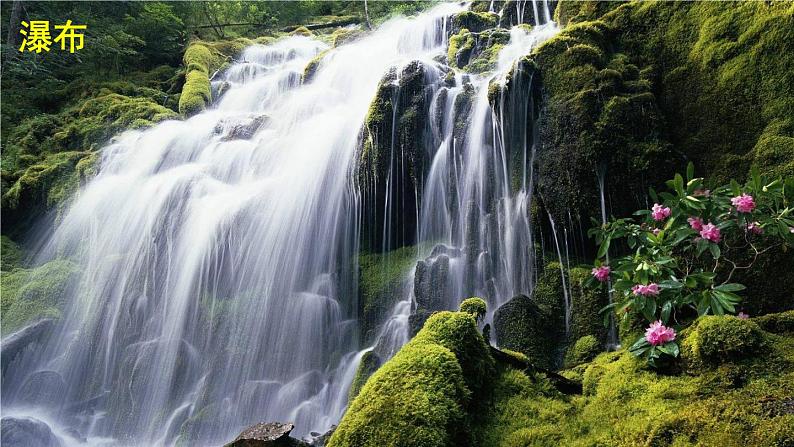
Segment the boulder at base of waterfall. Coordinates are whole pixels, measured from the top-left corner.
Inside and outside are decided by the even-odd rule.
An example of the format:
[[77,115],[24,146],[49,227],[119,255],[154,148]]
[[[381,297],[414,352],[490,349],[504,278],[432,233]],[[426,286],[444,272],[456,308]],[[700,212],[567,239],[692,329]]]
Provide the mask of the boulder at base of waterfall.
[[64,444],[55,436],[49,426],[44,422],[34,418],[29,418],[3,417],[0,421],[0,443],[5,447],[60,447]]
[[530,298],[524,295],[518,295],[501,306],[494,315],[494,325],[497,341],[500,348],[516,351],[525,354],[533,365],[552,370],[556,365],[556,358],[558,345],[561,340],[554,327],[549,324],[553,317],[548,310],[540,306]]
[[258,423],[251,426],[246,429],[232,442],[224,446],[226,447],[308,447],[309,444],[288,436],[295,426],[290,423],[284,423],[272,422],[270,423]]

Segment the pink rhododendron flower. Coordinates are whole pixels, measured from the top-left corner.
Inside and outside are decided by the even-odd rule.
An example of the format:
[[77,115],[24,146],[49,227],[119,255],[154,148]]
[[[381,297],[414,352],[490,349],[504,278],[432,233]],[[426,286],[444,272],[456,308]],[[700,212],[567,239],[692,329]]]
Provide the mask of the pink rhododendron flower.
[[632,287],[632,291],[634,295],[651,296],[655,296],[659,294],[659,287],[656,283],[652,283],[647,285],[638,284]]
[[736,207],[737,211],[744,213],[750,213],[755,209],[756,205],[752,196],[745,194],[740,195],[731,199],[731,204]]
[[657,221],[661,221],[669,217],[672,211],[669,207],[665,207],[657,203],[656,202],[652,208],[651,215],[653,219]]
[[743,312],[738,312],[740,313],[736,316],[740,319],[744,319],[743,320],[749,319],[749,315]]
[[717,243],[721,240],[721,236],[720,231],[718,227],[709,222],[703,226],[700,232],[700,236],[704,239]]
[[764,232],[763,228],[761,227],[759,222],[755,222],[747,224],[746,229],[751,232],[755,234],[763,234]]
[[675,329],[664,326],[661,321],[657,320],[648,327],[645,333],[646,340],[653,346],[659,346],[675,340],[676,334]]
[[597,280],[601,282],[605,282],[608,280],[609,276],[611,270],[609,266],[601,266],[592,269],[592,274]]
[[789,227],[789,229],[790,233],[794,234],[794,227]]
[[703,225],[703,220],[699,217],[691,217],[687,219],[687,221],[692,229],[696,231],[700,231],[702,229]]
[[654,235],[658,235],[661,231],[662,230],[658,228],[654,228],[652,232]]

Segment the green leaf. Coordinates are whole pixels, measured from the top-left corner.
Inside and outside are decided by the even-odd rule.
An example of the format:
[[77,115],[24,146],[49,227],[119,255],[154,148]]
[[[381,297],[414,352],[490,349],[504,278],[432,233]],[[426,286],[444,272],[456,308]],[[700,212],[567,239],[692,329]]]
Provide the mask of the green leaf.
[[689,181],[693,179],[694,177],[694,172],[695,170],[694,163],[690,161],[687,166],[687,180]]
[[600,246],[596,258],[601,258],[607,254],[610,244],[611,240],[608,236],[601,244]]
[[728,292],[732,292],[744,290],[747,288],[744,285],[736,283],[727,283],[729,284],[724,284],[716,287],[713,289],[717,291]]
[[658,350],[673,357],[678,357],[680,350],[678,345],[674,342],[670,342],[656,347]]
[[649,188],[649,194],[652,200],[657,203],[659,202],[659,199],[656,192],[654,188],[650,187]]
[[667,324],[667,322],[671,313],[672,309],[672,304],[670,301],[666,301],[662,307],[661,315],[661,319],[663,323]]
[[721,251],[719,245],[715,243],[710,243],[708,246],[710,252],[714,259],[719,259],[721,254]]
[[635,342],[629,349],[629,351],[636,354],[637,351],[644,350],[641,352],[644,352],[651,347],[650,343],[644,338],[646,337],[642,337],[635,341]]
[[685,286],[681,283],[675,280],[664,280],[659,283],[660,288],[665,289],[680,289],[684,287]]
[[673,182],[674,184],[675,190],[680,198],[682,198],[686,196],[684,188],[684,182],[683,178],[680,174],[676,174]]

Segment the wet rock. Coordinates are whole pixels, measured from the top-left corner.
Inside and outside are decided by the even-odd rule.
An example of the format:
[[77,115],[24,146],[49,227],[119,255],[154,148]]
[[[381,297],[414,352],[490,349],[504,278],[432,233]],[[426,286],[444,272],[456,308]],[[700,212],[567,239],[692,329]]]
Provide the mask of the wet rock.
[[36,343],[49,333],[54,324],[55,319],[47,318],[38,321],[22,329],[7,336],[2,342],[2,346],[0,349],[0,358],[4,374],[8,365],[21,353],[28,347]]
[[438,244],[433,248],[431,252],[430,257],[436,257],[440,255],[445,255],[451,258],[455,258],[460,256],[461,252],[459,248],[455,247],[451,247],[443,244]]
[[232,442],[224,446],[227,447],[297,447],[310,446],[310,444],[288,436],[295,426],[290,423],[284,423],[272,422],[270,423],[258,423],[251,426],[246,429]]
[[326,445],[330,439],[337,427],[336,425],[333,425],[328,431],[322,434],[315,432],[311,432],[311,438],[308,444],[314,447],[322,447]]
[[498,309],[494,316],[494,327],[497,341],[500,348],[521,352],[527,356],[532,364],[541,367],[551,369],[556,365],[556,353],[560,339],[559,335],[549,322],[554,320],[547,310],[539,306],[530,298],[525,295],[519,295],[514,297]]
[[59,447],[63,445],[61,441],[55,436],[49,426],[43,421],[33,418],[3,417],[0,421],[0,443],[5,447]]
[[26,404],[34,405],[45,404],[52,404],[60,401],[63,393],[67,386],[64,380],[60,374],[54,371],[45,371],[36,371],[29,375],[19,390],[17,398]]
[[258,131],[269,122],[269,117],[265,115],[259,115],[254,117],[253,117],[231,125],[222,122],[217,125],[213,131],[217,134],[224,134],[221,138],[222,141],[227,141],[239,139],[248,140],[252,138],[256,133]]

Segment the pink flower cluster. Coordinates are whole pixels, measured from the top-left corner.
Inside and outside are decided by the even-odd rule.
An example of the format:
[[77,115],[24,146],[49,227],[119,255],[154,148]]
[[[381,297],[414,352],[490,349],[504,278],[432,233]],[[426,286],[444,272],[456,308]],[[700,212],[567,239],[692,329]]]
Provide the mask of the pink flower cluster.
[[720,229],[715,225],[710,222],[704,225],[703,225],[700,231],[700,236],[704,239],[716,243],[720,242],[721,236]]
[[600,282],[605,282],[608,280],[609,276],[611,270],[609,266],[601,266],[592,269],[592,275]]
[[675,340],[676,334],[675,330],[672,328],[664,326],[661,321],[657,320],[648,327],[645,333],[645,339],[653,346],[659,346]]
[[687,220],[692,230],[698,231],[702,230],[703,224],[703,220],[699,217],[691,217],[687,219]]
[[737,316],[737,318],[744,320],[745,320],[749,319],[749,315],[743,312],[739,312]]
[[752,196],[745,194],[740,195],[731,199],[731,204],[736,208],[738,212],[743,213],[750,213],[755,209],[756,205]]
[[753,222],[748,224],[747,223],[746,230],[753,233],[759,235],[764,233],[764,229],[761,227],[759,222]]
[[632,287],[632,291],[634,295],[650,296],[654,296],[658,295],[660,290],[658,284],[653,283],[646,285],[638,284]]
[[655,203],[652,208],[651,217],[656,221],[662,221],[669,217],[672,212],[670,208],[659,204]]

